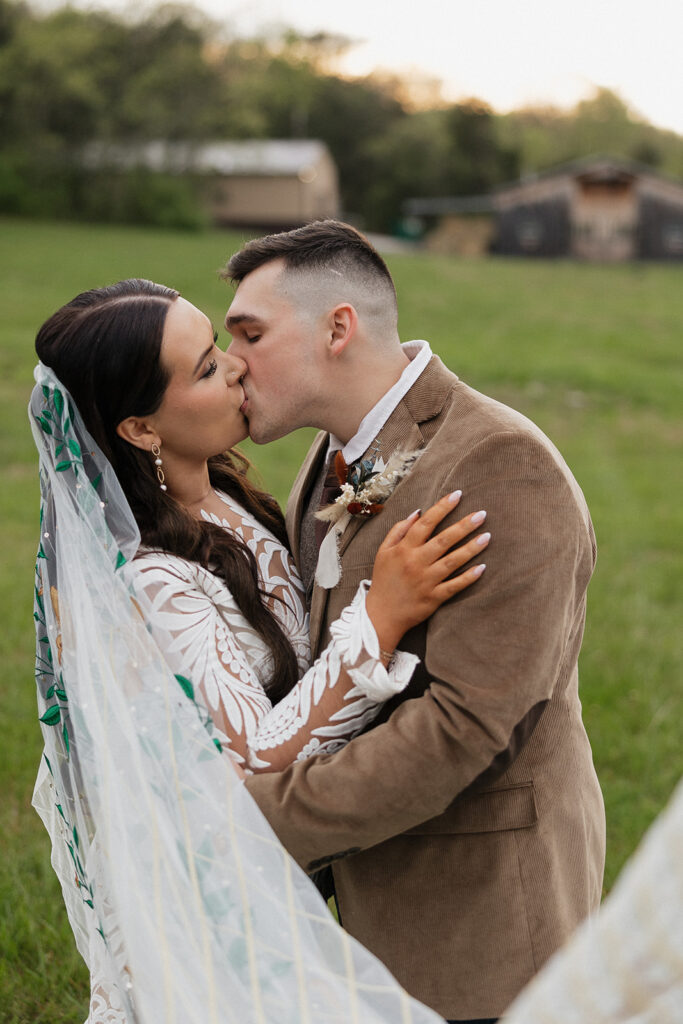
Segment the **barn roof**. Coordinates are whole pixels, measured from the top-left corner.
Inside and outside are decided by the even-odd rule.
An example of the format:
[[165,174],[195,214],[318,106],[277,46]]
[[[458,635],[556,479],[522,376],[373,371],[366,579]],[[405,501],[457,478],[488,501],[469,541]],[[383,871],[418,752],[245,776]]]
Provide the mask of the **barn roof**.
[[624,158],[595,154],[556,165],[541,171],[527,173],[515,181],[508,182],[495,188],[492,193],[496,195],[509,189],[517,189],[521,186],[558,177],[574,177],[592,181],[626,180],[641,177],[655,178],[683,188],[683,184],[680,180],[663,175],[648,165]]
[[98,141],[87,144],[83,152],[83,163],[90,168],[114,167],[124,169],[141,166],[154,171],[213,173],[235,175],[292,176],[304,172],[330,154],[325,144],[317,140],[266,140],[253,140],[198,142],[172,142],[157,140],[140,143],[110,143]]
[[571,177],[593,182],[624,181],[645,177],[658,180],[677,187],[683,192],[683,181],[657,173],[652,167],[627,159],[597,154],[556,165],[543,171],[529,173],[516,180],[495,187],[488,193],[481,195],[429,197],[416,197],[405,199],[401,207],[406,216],[442,216],[452,214],[493,214],[497,208],[497,198],[508,192],[514,192],[540,181]]

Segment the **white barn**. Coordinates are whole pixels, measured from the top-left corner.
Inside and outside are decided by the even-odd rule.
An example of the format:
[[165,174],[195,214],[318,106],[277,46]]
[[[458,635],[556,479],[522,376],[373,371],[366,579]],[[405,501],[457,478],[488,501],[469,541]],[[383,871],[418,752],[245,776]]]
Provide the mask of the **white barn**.
[[272,228],[290,228],[313,220],[339,216],[340,206],[337,169],[326,145],[318,140],[245,140],[241,141],[185,142],[152,141],[139,144],[93,142],[86,146],[83,157],[85,166],[93,170],[130,170],[139,166],[151,171],[189,176],[195,181],[210,218],[215,225]]

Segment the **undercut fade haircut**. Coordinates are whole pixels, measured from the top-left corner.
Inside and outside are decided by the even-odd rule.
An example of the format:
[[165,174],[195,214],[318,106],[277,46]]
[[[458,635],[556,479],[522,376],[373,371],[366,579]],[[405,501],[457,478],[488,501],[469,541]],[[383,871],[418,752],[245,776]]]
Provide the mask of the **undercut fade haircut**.
[[249,241],[243,248],[232,256],[221,275],[223,279],[238,283],[254,270],[272,261],[282,259],[287,271],[308,272],[331,271],[341,276],[364,281],[367,287],[383,293],[395,307],[396,293],[392,277],[384,260],[363,234],[351,226],[340,221],[328,219],[310,223],[290,231],[273,234]]

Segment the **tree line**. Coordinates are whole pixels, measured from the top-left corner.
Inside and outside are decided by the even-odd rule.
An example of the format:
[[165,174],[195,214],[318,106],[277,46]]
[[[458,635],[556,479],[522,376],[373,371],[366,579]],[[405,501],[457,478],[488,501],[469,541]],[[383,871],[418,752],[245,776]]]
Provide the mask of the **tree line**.
[[290,32],[249,40],[230,37],[229,30],[189,7],[160,6],[133,20],[109,13],[64,7],[44,14],[17,0],[0,0],[0,213],[143,222],[191,226],[202,222],[192,182],[139,169],[125,174],[86,171],[79,156],[84,145],[92,141],[203,140],[261,138],[319,138],[327,144],[339,168],[343,211],[370,230],[393,230],[400,221],[405,198],[481,194],[526,172],[599,151],[641,161],[675,177],[683,177],[683,138],[636,119],[618,96],[604,88],[569,112],[537,108],[500,116],[479,100],[448,104],[438,101],[416,110],[411,100],[411,81],[371,75],[360,79],[347,79],[334,71],[334,59],[348,42],[323,34],[307,37]]

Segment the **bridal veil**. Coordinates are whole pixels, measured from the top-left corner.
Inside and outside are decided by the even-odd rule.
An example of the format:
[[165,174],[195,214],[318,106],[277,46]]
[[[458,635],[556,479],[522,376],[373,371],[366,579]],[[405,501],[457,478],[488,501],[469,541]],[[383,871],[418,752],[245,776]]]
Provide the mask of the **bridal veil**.
[[427,1024],[441,1019],[406,994],[383,965],[336,924],[316,889],[285,851],[211,735],[211,720],[195,701],[192,681],[173,675],[146,626],[143,610],[134,592],[129,564],[139,545],[138,529],[111,466],[88,434],[70,398],[51,370],[39,364],[29,412],[40,459],[41,519],[35,593],[38,705],[45,746],[33,801],[52,838],[52,857],[76,941],[91,974],[90,1024],[273,1024]]

